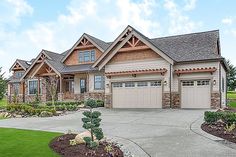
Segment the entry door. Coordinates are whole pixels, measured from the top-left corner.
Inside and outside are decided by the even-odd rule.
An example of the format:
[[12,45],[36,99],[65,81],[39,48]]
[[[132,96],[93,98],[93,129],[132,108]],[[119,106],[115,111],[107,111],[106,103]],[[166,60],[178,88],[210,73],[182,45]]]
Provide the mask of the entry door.
[[86,79],[80,79],[80,93],[85,93],[86,91]]
[[182,87],[181,92],[181,108],[210,108],[210,98],[211,93],[210,88],[210,81],[208,80],[189,80],[185,81],[182,81],[181,84]]

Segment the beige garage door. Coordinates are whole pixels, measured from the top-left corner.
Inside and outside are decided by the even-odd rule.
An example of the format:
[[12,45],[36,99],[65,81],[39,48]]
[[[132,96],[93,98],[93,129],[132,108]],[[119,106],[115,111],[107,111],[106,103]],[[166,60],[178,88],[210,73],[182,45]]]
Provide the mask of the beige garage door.
[[162,88],[161,81],[141,81],[139,82],[124,82],[112,83],[112,91],[113,95],[112,96],[113,104],[113,108],[162,108]]
[[189,80],[187,81],[182,81],[181,84],[182,87],[181,92],[181,108],[210,108],[210,81],[208,80]]

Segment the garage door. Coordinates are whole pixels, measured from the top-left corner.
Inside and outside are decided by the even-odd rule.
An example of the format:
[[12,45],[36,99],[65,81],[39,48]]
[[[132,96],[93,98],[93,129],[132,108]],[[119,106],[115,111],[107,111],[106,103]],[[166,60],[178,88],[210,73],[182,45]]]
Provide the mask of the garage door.
[[210,81],[208,80],[190,80],[186,81],[182,81],[181,84],[182,88],[181,93],[181,107],[184,108],[210,108]]
[[142,81],[138,82],[120,82],[112,83],[112,94],[113,92],[112,98],[113,108],[162,108],[162,90],[161,81]]

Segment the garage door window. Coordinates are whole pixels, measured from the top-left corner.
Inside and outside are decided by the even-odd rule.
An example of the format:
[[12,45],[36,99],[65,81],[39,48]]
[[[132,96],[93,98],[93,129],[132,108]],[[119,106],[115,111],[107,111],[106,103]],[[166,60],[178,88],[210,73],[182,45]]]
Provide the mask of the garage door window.
[[121,83],[113,83],[113,87],[118,88],[118,87],[122,87],[124,85]]
[[126,82],[125,85],[125,87],[135,87],[135,83],[133,82]]
[[202,86],[209,85],[209,80],[201,80],[197,81],[197,86]]
[[137,82],[137,86],[139,87],[148,86],[148,82]]
[[183,81],[182,84],[182,86],[194,86],[194,81]]
[[154,86],[161,86],[161,81],[151,81],[151,84],[149,85]]

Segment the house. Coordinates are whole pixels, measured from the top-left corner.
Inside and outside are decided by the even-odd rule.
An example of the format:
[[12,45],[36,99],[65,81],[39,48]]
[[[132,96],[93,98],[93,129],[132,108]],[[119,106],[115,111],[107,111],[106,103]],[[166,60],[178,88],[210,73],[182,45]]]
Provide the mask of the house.
[[50,100],[45,82],[49,76],[56,76],[58,80],[58,89],[57,93],[59,101],[72,100],[83,100],[87,98],[101,99],[105,101],[105,106],[112,108],[218,108],[226,105],[226,73],[228,70],[225,60],[221,55],[219,32],[218,30],[180,35],[150,39],[139,32],[131,26],[127,26],[123,32],[112,42],[106,42],[84,33],[77,42],[68,50],[62,53],[58,53],[42,50],[36,58],[30,61],[16,60],[10,70],[14,72],[8,84],[8,100],[12,102],[13,96],[17,95],[18,101],[25,102],[34,101],[36,94],[39,93],[41,101],[46,101]]

